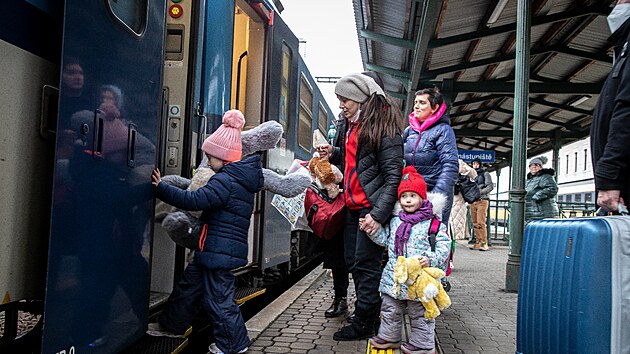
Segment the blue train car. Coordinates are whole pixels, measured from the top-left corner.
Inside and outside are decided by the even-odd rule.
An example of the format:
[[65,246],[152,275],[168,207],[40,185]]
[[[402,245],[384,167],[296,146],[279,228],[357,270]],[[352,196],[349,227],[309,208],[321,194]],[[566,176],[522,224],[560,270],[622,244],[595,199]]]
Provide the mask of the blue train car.
[[[18,0],[12,4],[12,15],[0,27],[0,102],[3,107],[3,127],[0,131],[0,193],[3,203],[0,218],[6,225],[0,232],[0,267],[0,295],[4,296],[0,312],[5,330],[0,338],[0,352],[47,353],[110,353],[128,350],[143,337],[149,320],[163,305],[186,264],[186,250],[172,242],[155,216],[168,207],[155,200],[149,180],[152,169],[157,166],[165,173],[190,177],[201,156],[201,141],[218,127],[223,112],[236,107],[246,114],[246,130],[270,119],[282,123],[285,132],[278,147],[265,153],[265,167],[284,174],[294,159],[310,159],[313,130],[320,129],[324,135],[333,115],[298,52],[298,40],[268,1],[163,1],[147,0],[131,2],[66,0],[63,4],[46,0]],[[270,205],[271,193],[260,192],[251,221],[249,265],[234,270],[245,298],[263,292],[270,272],[276,284],[292,272],[318,258],[306,244],[314,243],[313,235],[292,232],[289,223]],[[24,314],[35,320],[26,330],[18,324]],[[42,30],[30,27],[37,22]]]

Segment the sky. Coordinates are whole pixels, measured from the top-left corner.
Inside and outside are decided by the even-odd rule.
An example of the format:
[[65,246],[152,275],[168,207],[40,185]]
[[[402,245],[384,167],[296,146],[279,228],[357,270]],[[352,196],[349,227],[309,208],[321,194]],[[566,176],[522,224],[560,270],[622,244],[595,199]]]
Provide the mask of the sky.
[[[341,77],[347,74],[363,71],[363,65],[360,54],[352,1],[348,0],[320,0],[316,1],[298,0],[282,0],[284,10],[280,15],[299,40],[307,42],[300,45],[300,53],[304,59],[313,77],[324,76],[334,76]],[[339,102],[335,96],[333,83],[317,83],[334,115],[337,116]]]

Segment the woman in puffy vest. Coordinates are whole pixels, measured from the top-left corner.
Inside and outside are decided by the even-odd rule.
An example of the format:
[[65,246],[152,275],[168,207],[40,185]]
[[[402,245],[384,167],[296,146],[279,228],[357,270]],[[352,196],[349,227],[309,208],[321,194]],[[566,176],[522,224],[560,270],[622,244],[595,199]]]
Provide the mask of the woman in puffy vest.
[[558,187],[554,178],[555,170],[550,168],[541,168],[548,160],[543,156],[532,159],[529,164],[530,173],[527,174],[527,178],[525,186],[526,192],[526,224],[533,220],[548,218],[556,218],[559,214],[558,207],[555,199],[558,191]]

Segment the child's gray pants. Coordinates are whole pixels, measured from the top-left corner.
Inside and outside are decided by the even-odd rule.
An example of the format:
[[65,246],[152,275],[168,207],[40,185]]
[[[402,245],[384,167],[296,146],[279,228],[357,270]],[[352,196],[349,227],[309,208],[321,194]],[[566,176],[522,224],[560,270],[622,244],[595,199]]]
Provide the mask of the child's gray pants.
[[403,317],[406,306],[407,313],[410,319],[411,331],[409,341],[414,346],[425,349],[432,349],[435,345],[434,330],[435,332],[435,320],[428,321],[423,317],[425,310],[421,302],[408,300],[397,300],[384,293],[381,311],[381,322],[378,334],[379,337],[390,342],[396,342],[400,341],[402,337]]

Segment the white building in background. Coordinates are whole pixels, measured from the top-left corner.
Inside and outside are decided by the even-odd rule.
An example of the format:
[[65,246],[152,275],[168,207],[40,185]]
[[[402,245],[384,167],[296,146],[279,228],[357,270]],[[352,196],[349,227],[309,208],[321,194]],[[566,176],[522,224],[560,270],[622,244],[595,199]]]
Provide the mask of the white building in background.
[[[561,148],[559,152],[559,166],[556,172],[559,190],[558,197],[558,202],[589,203],[594,203],[594,186],[590,147],[590,136],[584,139],[567,145]],[[511,167],[501,169],[499,181],[497,178],[497,173],[493,171],[492,176],[495,185],[495,189],[491,195],[492,200],[497,198],[496,193],[499,192],[499,199],[504,200],[509,199],[508,191],[509,191]],[[551,150],[550,152],[537,156],[546,156],[548,161],[543,168],[554,168]],[[527,161],[527,164],[535,156],[531,156]]]

